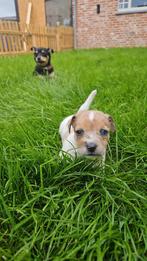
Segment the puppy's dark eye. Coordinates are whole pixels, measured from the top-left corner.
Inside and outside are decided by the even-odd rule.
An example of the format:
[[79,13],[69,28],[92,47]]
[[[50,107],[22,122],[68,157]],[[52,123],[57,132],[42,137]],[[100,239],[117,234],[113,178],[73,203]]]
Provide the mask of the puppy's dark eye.
[[82,136],[84,134],[84,130],[83,129],[79,129],[74,132],[79,136]]
[[100,129],[100,135],[103,136],[107,136],[108,135],[108,131],[104,129]]

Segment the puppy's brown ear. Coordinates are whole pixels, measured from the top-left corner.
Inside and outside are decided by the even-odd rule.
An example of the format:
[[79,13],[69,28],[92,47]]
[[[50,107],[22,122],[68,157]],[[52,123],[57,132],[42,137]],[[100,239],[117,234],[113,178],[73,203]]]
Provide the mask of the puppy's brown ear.
[[54,53],[54,50],[50,48],[48,48],[48,53]]
[[69,134],[71,130],[71,126],[73,126],[74,128],[76,117],[76,116],[74,115],[71,120],[69,124]]
[[36,47],[32,46],[34,47],[30,47],[32,48],[29,50],[34,51],[36,50]]
[[112,116],[109,115],[108,118],[108,120],[110,124],[110,130],[113,132],[117,131],[116,130],[115,124],[113,119]]

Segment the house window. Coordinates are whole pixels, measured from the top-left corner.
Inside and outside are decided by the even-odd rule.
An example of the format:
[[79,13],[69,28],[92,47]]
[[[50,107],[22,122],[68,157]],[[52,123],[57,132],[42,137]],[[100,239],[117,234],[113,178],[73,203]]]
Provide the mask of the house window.
[[68,26],[72,25],[72,1],[70,0],[45,0],[46,19],[47,24],[51,26],[56,26],[61,25]]
[[128,8],[129,2],[129,0],[119,0],[119,9],[123,9]]
[[132,0],[132,7],[143,7],[147,6],[147,0]]
[[17,0],[0,0],[0,19],[5,20],[18,20],[17,4]]
[[131,12],[136,11],[140,12],[141,11],[147,11],[147,0],[118,0],[118,9],[121,13],[121,11],[124,12],[130,11]]

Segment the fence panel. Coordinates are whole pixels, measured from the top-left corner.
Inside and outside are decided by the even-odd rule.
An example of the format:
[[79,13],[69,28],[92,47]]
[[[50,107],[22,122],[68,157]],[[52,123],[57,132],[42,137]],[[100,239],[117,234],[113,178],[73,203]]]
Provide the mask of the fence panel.
[[21,24],[16,22],[4,21],[0,21],[0,54],[15,54],[29,52],[31,47],[33,46],[40,47],[47,47],[52,48],[57,51],[59,51],[69,49],[73,49],[73,28],[71,27],[40,27],[33,25],[26,26],[25,24]]
[[20,30],[19,25],[17,22],[1,21],[0,24],[0,52],[1,54],[14,53],[18,53],[22,51],[24,51],[23,46],[23,40],[22,33]]

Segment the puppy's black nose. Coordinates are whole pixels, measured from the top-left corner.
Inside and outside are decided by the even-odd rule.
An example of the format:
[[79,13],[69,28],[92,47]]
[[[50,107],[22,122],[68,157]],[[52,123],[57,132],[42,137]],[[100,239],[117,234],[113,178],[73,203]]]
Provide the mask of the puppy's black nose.
[[95,152],[95,151],[97,147],[97,145],[95,143],[91,142],[90,142],[86,144],[87,148],[88,151],[92,153]]

